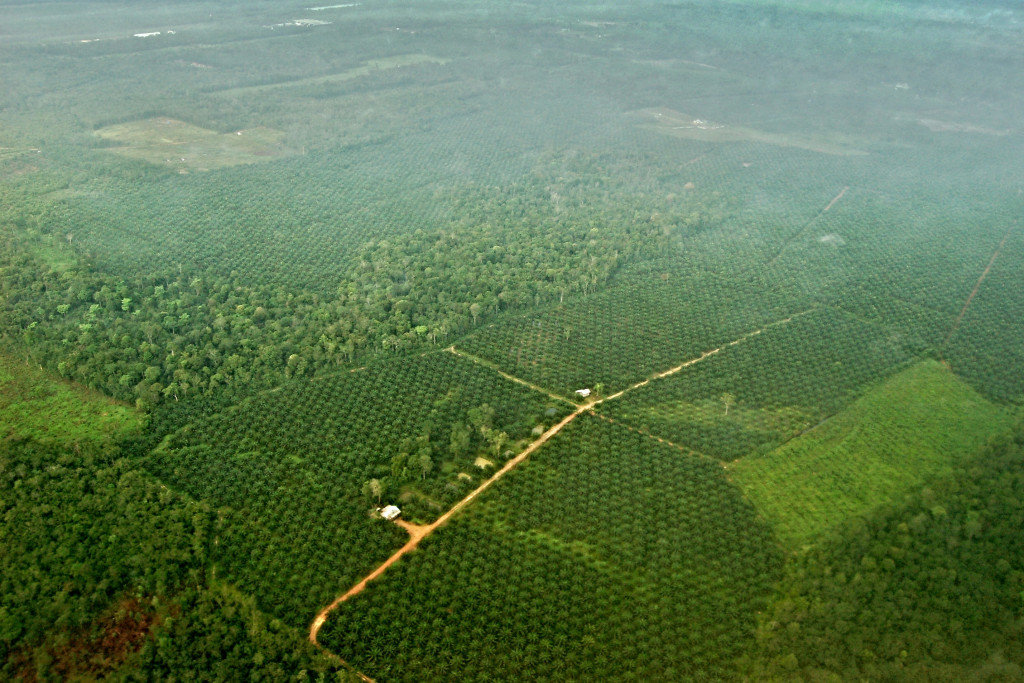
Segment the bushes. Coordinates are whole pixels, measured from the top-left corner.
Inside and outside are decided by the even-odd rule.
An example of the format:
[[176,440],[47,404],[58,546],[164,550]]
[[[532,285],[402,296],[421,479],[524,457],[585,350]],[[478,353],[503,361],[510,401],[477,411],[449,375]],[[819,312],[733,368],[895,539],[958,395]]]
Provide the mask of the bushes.
[[50,631],[70,632],[87,625],[120,594],[127,592],[139,597],[170,592],[203,577],[213,521],[210,509],[166,490],[126,460],[120,460],[116,447],[85,442],[74,447],[20,440],[0,441],[0,512],[4,519],[0,557],[0,661],[19,645],[33,644]]
[[[357,372],[344,372],[313,381],[294,381],[277,391],[262,393],[216,414],[203,417],[172,434],[150,459],[149,468],[168,484],[232,512],[224,514],[215,559],[226,577],[257,593],[261,608],[285,618],[297,628],[305,625],[317,607],[326,604],[401,545],[406,533],[369,515],[379,501],[363,492],[364,482],[377,478],[385,488],[380,504],[397,503],[407,519],[432,520],[476,485],[486,473],[472,463],[481,452],[495,463],[518,449],[536,424],[553,425],[568,408],[468,360],[444,351],[379,363]],[[431,468],[422,466],[423,455],[430,459]]]
[[794,560],[780,586],[774,606],[763,618],[759,631],[760,650],[750,670],[754,677],[817,680],[831,674],[845,679],[1018,680],[1024,663],[1024,647],[1019,628],[1024,582],[1024,440],[1019,430],[1015,436],[1001,439],[947,476],[936,479],[910,496],[846,525],[835,539]]

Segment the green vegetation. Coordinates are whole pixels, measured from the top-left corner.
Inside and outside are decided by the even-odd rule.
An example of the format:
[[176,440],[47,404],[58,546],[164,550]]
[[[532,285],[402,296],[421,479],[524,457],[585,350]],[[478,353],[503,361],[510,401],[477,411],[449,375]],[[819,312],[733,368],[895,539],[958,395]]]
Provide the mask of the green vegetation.
[[[731,461],[756,452],[766,452],[838,411],[854,397],[859,388],[884,376],[913,357],[914,349],[879,326],[864,323],[847,314],[823,307],[772,326],[736,344],[723,347],[719,352],[671,376],[640,388],[626,400],[609,402],[601,407],[603,413],[705,454]],[[721,399],[726,392],[732,396],[736,407],[729,411]]]
[[758,635],[759,653],[751,662],[750,672],[755,679],[816,681],[829,680],[1013,681],[1021,679],[1024,645],[1019,625],[1024,609],[1024,555],[1021,543],[1021,526],[1024,521],[1024,430],[1018,429],[1014,438],[1003,438],[914,493],[847,524],[834,539],[794,561],[781,582],[773,608],[763,616]]
[[908,492],[930,478],[947,475],[991,437],[1010,428],[1013,418],[1009,412],[986,401],[936,361],[925,361],[895,375],[822,424],[767,454],[747,457],[730,466],[731,477],[766,518],[780,538],[794,548],[823,539],[834,528]]
[[1024,301],[1019,297],[1007,296],[1024,279],[1024,231],[1014,225],[997,251],[993,251],[994,260],[984,280],[977,285],[977,291],[968,308],[957,319],[955,328],[951,329],[941,350],[954,369],[982,391],[997,400],[1021,403],[1024,396],[1024,376],[1017,369],[1024,360],[1024,338],[1021,334],[1020,324],[1024,317]]
[[7,440],[0,444],[0,470],[4,519],[0,601],[0,646],[6,656],[21,642],[33,642],[53,628],[78,629],[89,622],[95,612],[122,592],[135,590],[140,595],[164,594],[189,579],[191,572],[201,568],[211,521],[207,507],[188,501],[138,473],[127,460],[115,460],[116,448],[86,443],[76,449],[68,446],[44,444],[23,440]]
[[[147,466],[166,484],[222,509],[222,538],[214,555],[221,575],[257,595],[260,607],[299,628],[309,623],[311,608],[328,604],[339,591],[355,583],[401,545],[405,533],[372,514],[375,506],[399,504],[408,520],[431,520],[493,473],[473,465],[478,456],[499,464],[523,448],[535,426],[549,427],[563,417],[568,407],[452,353],[442,351],[398,362],[389,360],[355,372],[345,372],[311,382],[293,381],[278,390],[257,395],[217,414],[202,417],[171,435],[154,452]],[[367,489],[369,481],[378,481],[380,495]]]
[[507,372],[570,395],[574,390],[602,383],[609,394],[714,348],[795,312],[800,302],[781,288],[774,290],[705,273],[694,273],[685,261],[675,259],[646,262],[602,292],[536,313],[486,326],[458,343],[458,347],[491,360]]
[[[144,408],[233,384],[267,387],[292,377],[315,374],[380,354],[429,348],[503,310],[522,308],[576,293],[589,293],[608,281],[623,263],[649,258],[700,222],[700,202],[665,204],[660,219],[635,221],[642,199],[620,189],[593,203],[583,188],[611,186],[603,179],[617,170],[596,159],[556,154],[520,187],[452,187],[440,197],[453,208],[446,226],[425,230],[419,221],[387,238],[364,242],[371,232],[380,234],[359,194],[372,192],[371,204],[385,200],[380,188],[330,190],[352,215],[328,211],[333,202],[278,172],[254,179],[248,170],[243,197],[226,178],[217,183],[162,177],[143,185],[122,170],[97,182],[103,189],[27,207],[13,220],[38,237],[27,246],[14,248],[0,279],[0,286],[12,292],[0,332],[25,337],[33,358],[69,377]],[[39,262],[38,250],[75,252],[79,243],[98,253],[96,266],[61,269]],[[322,158],[300,171],[303,175],[330,161]],[[284,220],[292,226],[291,239],[281,240]],[[258,189],[261,196],[256,204],[243,200]]]
[[126,436],[141,429],[145,419],[137,412],[97,392],[54,378],[44,371],[0,353],[0,430],[0,438],[29,438],[35,440],[70,444],[91,441],[101,441]]
[[8,438],[0,443],[0,513],[5,519],[0,538],[0,676],[6,680],[78,680],[189,677],[228,679],[251,676],[280,680],[283,672],[311,681],[320,673],[344,669],[315,654],[296,632],[258,613],[249,599],[222,582],[210,579],[209,555],[216,546],[216,514],[206,505],[175,493],[136,468],[114,445],[88,441],[72,446]]
[[[972,607],[930,584],[939,570],[899,578],[906,622],[873,605],[851,566],[902,544],[881,521],[924,485],[937,490],[1024,403],[1024,238],[1020,176],[1024,82],[1021,8],[1003,0],[881,3],[856,0],[510,3],[493,0],[395,0],[314,7],[263,0],[186,0],[170,3],[29,0],[0,7],[0,440],[2,596],[0,679],[343,679],[356,674],[307,643],[315,616],[413,537],[416,549],[327,619],[322,642],[381,680],[486,679],[915,678],[1000,675],[1011,679],[1024,660],[1007,627],[1020,543],[1008,524],[999,534],[1010,569],[955,567]],[[954,503],[922,501],[939,527],[907,523],[919,557],[933,564],[967,526]],[[784,590],[808,602],[761,624],[761,652],[752,635],[786,562]],[[520,464],[436,530],[430,525],[507,463]],[[964,515],[1014,514],[1013,502],[975,496]],[[386,503],[402,507],[398,525],[376,514]],[[930,635],[926,648],[904,637],[907,627]],[[851,614],[883,614],[875,629]],[[536,443],[578,409],[551,442]]]
[[719,679],[731,673],[731,658],[752,646],[754,612],[762,609],[770,584],[777,578],[782,560],[765,526],[716,465],[591,416],[582,416],[488,493],[479,502],[330,617],[319,640],[377,680],[490,679]]

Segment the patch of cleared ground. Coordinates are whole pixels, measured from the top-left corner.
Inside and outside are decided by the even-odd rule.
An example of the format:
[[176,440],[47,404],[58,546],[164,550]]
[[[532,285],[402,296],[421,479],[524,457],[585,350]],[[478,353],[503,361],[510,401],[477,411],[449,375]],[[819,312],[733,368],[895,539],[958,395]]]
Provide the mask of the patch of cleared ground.
[[735,142],[750,141],[803,149],[833,155],[862,155],[867,153],[856,149],[851,142],[837,135],[827,136],[803,136],[768,132],[740,126],[730,126],[706,120],[663,107],[640,110],[632,113],[639,120],[638,127],[665,135],[708,142]]
[[362,65],[339,73],[320,76],[296,79],[263,85],[233,88],[220,91],[217,94],[232,96],[258,94],[275,89],[345,82],[382,71],[429,63],[443,65],[449,63],[450,59],[421,54],[408,54],[364,61]]
[[1012,131],[1008,129],[998,130],[982,126],[975,125],[971,123],[963,123],[939,120],[927,118],[917,119],[917,123],[928,128],[931,132],[952,132],[975,133],[997,136],[1009,135]]
[[132,432],[141,428],[145,417],[133,409],[106,397],[99,393],[58,378],[34,366],[0,354],[0,438],[15,437],[28,437],[43,441],[70,443],[82,441],[103,440]]
[[122,144],[109,150],[114,153],[177,169],[181,172],[202,171],[237,165],[255,163],[291,154],[290,150],[282,145],[283,132],[265,127],[252,128],[223,134],[171,118],[158,117],[105,127],[94,132],[101,139]]

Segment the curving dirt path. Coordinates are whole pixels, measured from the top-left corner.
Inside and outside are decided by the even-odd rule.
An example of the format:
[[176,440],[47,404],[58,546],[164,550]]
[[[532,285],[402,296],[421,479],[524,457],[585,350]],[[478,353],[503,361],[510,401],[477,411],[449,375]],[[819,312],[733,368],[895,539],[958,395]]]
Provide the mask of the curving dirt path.
[[[774,326],[785,324],[815,309],[807,309],[781,320],[771,323],[678,365],[633,384],[609,396],[594,399],[577,407],[567,416],[546,431],[514,458],[506,462],[504,466],[430,525],[416,525],[401,519],[395,523],[410,532],[410,540],[369,574],[319,612],[310,626],[309,641],[318,646],[318,634],[330,613],[340,605],[363,591],[369,583],[383,574],[389,567],[418,546],[421,541],[447,522],[459,511],[468,505],[484,491],[525,460],[545,443],[557,434],[580,415],[607,401],[616,399],[655,380],[675,374],[718,353],[727,347],[739,344]],[[565,399],[523,380],[502,372],[487,362],[459,351],[452,346],[446,350],[489,366],[507,378],[563,401]],[[362,680],[372,683],[372,679],[357,671]],[[333,658],[344,663],[343,659],[332,654]]]
[[592,408],[599,401],[592,401],[579,407],[545,432],[518,455],[509,461],[493,475],[431,524],[423,526],[403,522],[399,523],[411,533],[411,539],[371,573],[318,613],[312,624],[308,640],[317,645],[318,632],[325,622],[328,615],[342,603],[363,591],[370,582],[378,577],[403,556],[417,547],[422,540],[448,521],[452,516],[471,502],[481,493],[519,464],[582,413]]

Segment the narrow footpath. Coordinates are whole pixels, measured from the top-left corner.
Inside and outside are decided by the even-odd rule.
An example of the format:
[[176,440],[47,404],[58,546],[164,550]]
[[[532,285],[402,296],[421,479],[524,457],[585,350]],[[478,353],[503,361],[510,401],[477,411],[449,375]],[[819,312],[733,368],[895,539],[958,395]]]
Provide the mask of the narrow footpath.
[[961,310],[944,340],[940,350],[945,348],[951,338],[958,328],[963,318],[980,288],[986,278],[1010,235],[1013,229],[1012,227],[1003,237],[977,281],[973,289],[967,298]]

